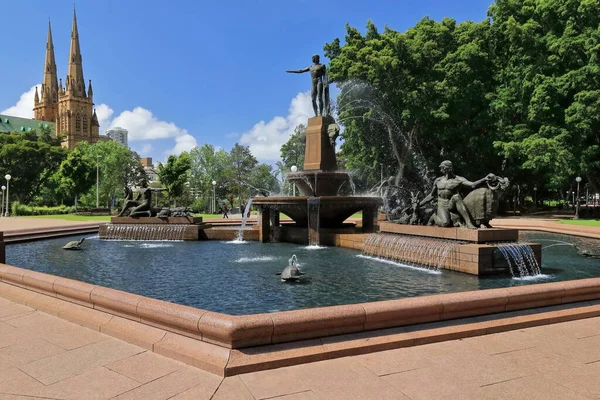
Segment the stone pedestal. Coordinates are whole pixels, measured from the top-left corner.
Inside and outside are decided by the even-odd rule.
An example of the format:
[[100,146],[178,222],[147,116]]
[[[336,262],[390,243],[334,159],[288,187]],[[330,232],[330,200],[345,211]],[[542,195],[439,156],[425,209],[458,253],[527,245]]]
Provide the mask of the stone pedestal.
[[335,171],[337,168],[334,146],[332,146],[329,139],[328,130],[329,125],[335,122],[332,117],[325,117],[319,116],[308,119],[308,125],[306,129],[306,142],[304,166],[305,171],[315,170],[326,171]]
[[99,235],[100,239],[118,240],[179,240],[194,241],[206,239],[204,230],[211,227],[211,224],[204,223],[201,217],[169,217],[165,218],[151,217],[141,217],[137,218],[125,217],[111,217],[111,223],[99,226]]
[[[440,258],[441,263],[436,267],[480,276],[500,274],[508,274],[509,266],[498,250],[499,243],[518,242],[518,230],[501,228],[475,229],[396,224],[387,222],[379,222],[380,233],[396,234],[400,236],[420,238],[419,242],[415,242],[415,246],[423,246],[428,239],[432,239],[431,246],[436,246],[436,240],[446,240],[458,243],[444,258]],[[391,256],[394,260],[418,263],[422,261],[417,252],[403,251]],[[524,243],[531,247],[535,259],[541,266],[541,245],[536,243]],[[388,254],[387,249],[382,249],[382,253]]]

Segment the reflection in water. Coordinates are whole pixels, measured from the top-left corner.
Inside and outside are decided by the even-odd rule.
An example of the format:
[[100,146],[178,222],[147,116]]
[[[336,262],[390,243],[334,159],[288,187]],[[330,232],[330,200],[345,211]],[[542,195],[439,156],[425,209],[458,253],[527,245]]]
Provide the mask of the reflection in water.
[[[66,243],[79,237],[57,239],[8,245],[6,251],[9,264],[200,308],[233,314],[248,314],[392,299],[433,294],[523,285],[600,276],[600,259],[579,256],[577,246],[598,249],[598,241],[553,234],[525,231],[519,240],[550,245],[559,241],[574,245],[546,247],[543,251],[542,273],[547,276],[529,280],[513,279],[509,276],[483,278],[446,270],[434,274],[417,269],[410,269],[364,257],[357,257],[359,251],[331,247],[321,251],[314,251],[301,246],[286,243],[268,244],[246,241],[244,246],[232,246],[227,242],[214,241],[194,242],[141,242],[86,240],[84,250],[77,252],[66,252],[60,248]],[[304,284],[290,285],[282,284],[276,273],[281,271],[292,254],[296,254],[302,262],[302,269],[311,279]],[[170,245],[166,249],[150,245]]]

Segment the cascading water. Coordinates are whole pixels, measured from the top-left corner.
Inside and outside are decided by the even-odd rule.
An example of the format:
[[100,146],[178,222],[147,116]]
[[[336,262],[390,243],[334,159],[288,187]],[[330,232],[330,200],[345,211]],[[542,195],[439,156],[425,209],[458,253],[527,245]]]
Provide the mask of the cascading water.
[[308,199],[308,236],[309,246],[318,246],[320,242],[319,231],[320,233],[320,197],[312,197]]
[[364,243],[363,254],[366,255],[379,257],[384,259],[400,261],[412,264],[416,266],[437,270],[443,265],[448,264],[453,264],[459,262],[457,253],[453,251],[456,247],[463,243],[458,241],[442,240],[423,237],[395,234],[376,233],[368,236]]
[[185,230],[190,225],[176,224],[172,224],[168,225],[164,224],[109,224],[106,228],[106,235],[101,239],[112,240],[136,240],[140,241],[155,240],[184,240],[185,236]]
[[498,243],[494,244],[507,262],[510,271],[512,276],[517,278],[540,275],[542,273],[532,248],[528,244],[512,242],[509,243]]
[[236,240],[239,241],[244,241],[244,232],[247,220],[249,216],[251,207],[252,205],[253,198],[250,198],[248,203],[244,211],[244,213],[242,217],[242,223],[240,228],[238,232]]

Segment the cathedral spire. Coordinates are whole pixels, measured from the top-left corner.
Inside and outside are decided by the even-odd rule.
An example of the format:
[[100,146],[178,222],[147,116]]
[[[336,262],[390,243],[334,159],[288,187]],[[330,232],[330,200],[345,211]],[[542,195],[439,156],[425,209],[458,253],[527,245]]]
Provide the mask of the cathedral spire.
[[85,83],[83,73],[82,62],[77,25],[76,13],[74,8],[69,57],[67,76],[68,91],[74,96],[79,97],[86,97]]
[[42,84],[41,97],[42,102],[51,103],[56,103],[58,100],[58,88],[57,73],[52,36],[51,25],[49,20],[48,24],[48,28],[46,50],[44,72]]

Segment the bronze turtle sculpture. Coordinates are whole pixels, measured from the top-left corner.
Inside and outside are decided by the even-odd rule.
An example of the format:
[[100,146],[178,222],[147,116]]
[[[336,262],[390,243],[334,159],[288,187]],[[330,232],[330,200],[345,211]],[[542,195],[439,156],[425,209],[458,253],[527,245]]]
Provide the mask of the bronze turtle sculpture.
[[82,244],[85,239],[86,238],[82,238],[78,241],[74,241],[68,242],[64,247],[63,245],[63,249],[72,250],[79,250],[82,248]]

